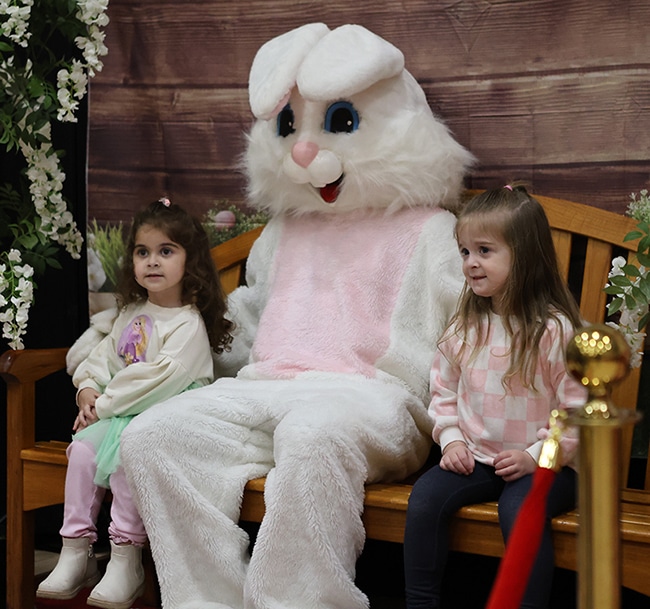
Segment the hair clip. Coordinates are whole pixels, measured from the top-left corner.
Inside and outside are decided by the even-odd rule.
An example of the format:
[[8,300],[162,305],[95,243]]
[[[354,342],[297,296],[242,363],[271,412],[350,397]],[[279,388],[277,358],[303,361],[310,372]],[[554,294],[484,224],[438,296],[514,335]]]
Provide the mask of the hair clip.
[[513,189],[511,185],[510,184],[506,184],[503,188],[507,189],[511,191],[513,191]]
[[163,204],[164,206],[169,207],[171,206],[171,202],[167,197],[163,197],[159,199],[159,202]]

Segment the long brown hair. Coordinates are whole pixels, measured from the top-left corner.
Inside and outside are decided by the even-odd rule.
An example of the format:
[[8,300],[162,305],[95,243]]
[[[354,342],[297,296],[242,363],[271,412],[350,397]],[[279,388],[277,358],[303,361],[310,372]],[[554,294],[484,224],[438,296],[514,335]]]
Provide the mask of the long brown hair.
[[135,279],[133,256],[137,232],[144,225],[160,230],[172,241],[182,246],[186,253],[185,272],[182,282],[181,300],[185,304],[194,304],[198,309],[204,321],[211,346],[216,353],[220,353],[230,345],[232,338],[233,323],[225,317],[227,308],[226,301],[211,254],[207,235],[200,222],[176,204],[171,204],[166,198],[152,203],[134,217],[127,242],[125,254],[117,287],[117,298],[119,307],[124,307],[131,303],[144,301],[148,298],[147,290],[138,284]]
[[[541,204],[529,194],[524,186],[516,185],[487,191],[472,198],[459,213],[456,229],[456,236],[462,227],[470,223],[504,240],[511,251],[511,267],[503,296],[500,301],[502,321],[511,341],[509,366],[503,378],[505,388],[513,377],[520,376],[523,386],[533,387],[541,339],[550,318],[556,320],[561,331],[560,314],[566,316],[576,330],[582,323],[580,311],[574,298],[560,274],[548,220]],[[478,338],[472,353],[484,346],[488,336],[491,305],[491,298],[478,296],[466,284],[461,295],[456,312],[442,340],[449,337],[451,329],[462,339],[462,345],[467,345],[469,329],[476,328]],[[462,356],[464,346],[456,357]]]

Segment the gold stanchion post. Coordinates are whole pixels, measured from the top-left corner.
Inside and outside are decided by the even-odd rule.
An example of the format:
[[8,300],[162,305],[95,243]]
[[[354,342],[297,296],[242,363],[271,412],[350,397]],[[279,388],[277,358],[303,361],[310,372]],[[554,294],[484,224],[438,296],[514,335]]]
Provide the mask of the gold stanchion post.
[[625,377],[629,369],[630,351],[626,341],[619,332],[605,325],[594,325],[579,329],[568,345],[566,350],[567,370],[588,389],[588,398],[585,406],[569,418],[570,423],[579,426],[580,437],[578,491],[579,528],[578,541],[578,609],[620,609],[621,589],[620,535],[619,528],[621,483],[619,462],[622,427],[635,420],[635,412],[619,411],[611,401],[611,385]]

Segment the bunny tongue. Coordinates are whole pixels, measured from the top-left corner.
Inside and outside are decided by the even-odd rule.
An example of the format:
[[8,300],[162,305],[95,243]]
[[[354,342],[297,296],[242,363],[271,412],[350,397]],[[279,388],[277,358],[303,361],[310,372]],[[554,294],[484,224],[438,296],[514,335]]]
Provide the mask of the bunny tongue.
[[341,177],[334,182],[330,183],[319,189],[320,194],[323,200],[327,203],[334,203],[338,197],[339,193],[339,189],[342,179]]

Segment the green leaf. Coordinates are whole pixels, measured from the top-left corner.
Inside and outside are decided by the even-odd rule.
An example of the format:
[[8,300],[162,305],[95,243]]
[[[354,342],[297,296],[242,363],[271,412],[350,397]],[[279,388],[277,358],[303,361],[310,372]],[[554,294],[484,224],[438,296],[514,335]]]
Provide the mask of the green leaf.
[[650,224],[646,221],[641,221],[637,224],[637,228],[640,229],[643,234],[649,234],[650,232]]
[[627,276],[632,277],[639,277],[640,273],[639,268],[632,264],[627,264],[622,267],[622,270]]
[[625,242],[635,240],[641,238],[643,235],[643,233],[639,231],[629,231],[625,236],[623,240]]
[[639,282],[639,289],[641,290],[646,301],[650,302],[650,277],[643,277]]
[[22,236],[18,238],[18,242],[26,249],[32,249],[38,245],[39,241],[37,236],[32,234],[22,235]]
[[624,297],[625,302],[625,306],[629,309],[634,309],[636,306],[636,300],[629,294],[625,294]]
[[610,283],[617,286],[626,287],[632,285],[630,279],[625,276],[617,275],[609,278]]
[[648,301],[645,295],[642,290],[638,287],[637,286],[633,286],[631,290],[631,294],[635,300],[636,302],[644,304]]
[[53,268],[58,270],[62,269],[62,266],[56,258],[48,258],[46,261],[47,265]]
[[28,87],[28,91],[33,98],[38,98],[42,96],[44,92],[44,86],[42,81],[39,78],[33,77],[29,80]]
[[649,248],[650,250],[650,236],[646,235],[640,241],[637,247],[637,251],[640,252],[646,252]]
[[622,307],[623,303],[623,299],[621,298],[614,298],[607,306],[608,312],[610,316],[614,314],[619,311]]
[[603,288],[603,291],[607,294],[613,295],[617,295],[621,293],[621,289],[618,286],[610,285]]
[[58,253],[59,249],[58,247],[49,245],[42,253],[42,255],[47,258],[55,255]]
[[647,312],[639,321],[639,325],[638,323],[637,331],[639,331],[643,330],[648,323],[648,321],[650,317],[650,312]]

